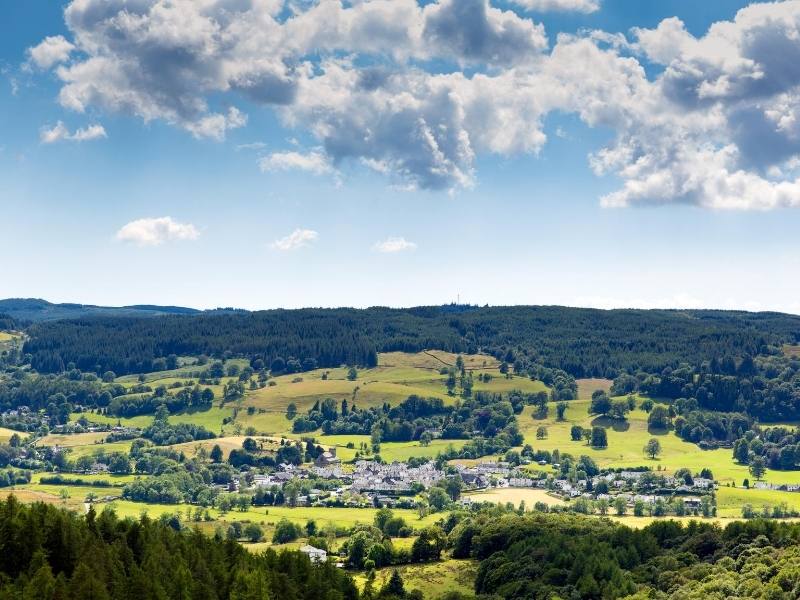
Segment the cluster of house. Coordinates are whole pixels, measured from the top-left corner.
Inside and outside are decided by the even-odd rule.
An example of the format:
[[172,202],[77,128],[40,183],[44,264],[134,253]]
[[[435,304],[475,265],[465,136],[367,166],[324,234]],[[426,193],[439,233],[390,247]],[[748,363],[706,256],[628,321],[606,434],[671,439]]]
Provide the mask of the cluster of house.
[[[338,503],[349,506],[373,505],[377,502],[386,506],[413,506],[411,499],[415,492],[432,487],[446,476],[445,472],[437,468],[434,461],[411,467],[406,463],[395,462],[387,464],[363,460],[357,461],[352,468],[344,469],[332,453],[326,452],[310,467],[281,464],[273,473],[253,475],[250,488],[271,488],[275,486],[280,488],[293,479],[327,480],[341,482],[341,486],[332,490],[311,489],[308,493],[297,498],[298,505],[319,505]],[[239,491],[241,478],[235,478],[227,491]]]
[[781,491],[796,492],[794,493],[800,492],[800,484],[774,484],[761,481],[753,483],[752,487],[756,489],[771,490]]

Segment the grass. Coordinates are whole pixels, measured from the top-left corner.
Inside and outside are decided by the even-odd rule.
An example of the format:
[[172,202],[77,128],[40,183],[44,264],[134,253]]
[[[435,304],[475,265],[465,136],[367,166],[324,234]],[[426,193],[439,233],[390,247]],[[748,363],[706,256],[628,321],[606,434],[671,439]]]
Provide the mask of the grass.
[[717,491],[717,499],[718,517],[740,517],[742,507],[746,504],[750,504],[757,513],[765,504],[771,507],[785,503],[790,507],[800,511],[800,494],[796,493],[773,490],[769,490],[720,487]]
[[[330,525],[349,528],[359,524],[372,524],[377,509],[372,508],[300,507],[292,508],[283,506],[277,507],[253,508],[244,512],[231,511],[223,515],[215,509],[208,510],[212,517],[222,522],[251,521],[268,525],[273,525],[284,518],[303,526],[310,520],[315,520],[320,529]],[[137,518],[144,513],[156,518],[164,514],[173,514],[180,512],[185,516],[196,507],[189,505],[165,505],[141,503],[124,500],[118,500],[107,505],[115,510],[119,516]],[[445,515],[439,513],[433,513],[420,520],[416,511],[408,509],[395,509],[394,514],[405,519],[410,527],[419,529],[435,523]]]
[[[628,414],[627,422],[617,422],[588,415],[588,400],[569,401],[564,422],[556,422],[555,409],[551,402],[549,417],[541,420],[532,418],[533,408],[527,406],[517,420],[527,443],[531,444],[534,449],[567,452],[575,456],[587,455],[593,458],[600,467],[624,467],[647,466],[670,473],[684,467],[696,472],[708,467],[722,484],[734,483],[740,486],[744,478],[752,479],[746,466],[735,463],[730,449],[701,450],[697,445],[682,440],[670,431],[649,431],[647,423],[647,413],[637,409]],[[607,428],[608,447],[604,449],[593,449],[584,442],[571,440],[570,429],[574,423],[586,428],[598,425]],[[800,471],[778,471],[768,470],[764,480],[773,483],[800,483]],[[658,439],[662,448],[662,454],[653,461],[644,454],[643,447],[651,437]],[[536,429],[542,425],[547,428],[548,438],[542,440],[536,439]]]
[[[448,559],[437,562],[385,568],[376,570],[376,577],[373,585],[373,589],[379,590],[390,578],[395,569],[399,572],[403,580],[406,591],[418,590],[423,592],[425,598],[437,598],[449,592],[457,592],[471,596],[474,592],[474,582],[477,571],[477,562],[469,560],[460,560]],[[357,585],[363,589],[367,579],[365,573],[360,573],[355,576]]]
[[532,509],[535,503],[540,502],[544,503],[550,506],[568,504],[564,501],[547,494],[545,490],[540,489],[520,488],[498,488],[469,494],[466,496],[477,502],[490,502],[502,504],[510,502],[517,507],[523,500],[528,510]]
[[[418,353],[391,352],[378,354],[378,366],[409,367],[421,369],[431,369],[437,371],[443,367],[454,366],[458,355],[453,353],[437,350],[430,350]],[[462,358],[466,369],[489,368],[499,368],[500,362],[492,356],[477,354],[463,354]]]
[[[212,408],[202,411],[191,411],[177,413],[169,416],[172,423],[188,423],[203,426],[216,434],[220,434],[222,430],[222,420],[233,415],[233,406],[227,405],[221,409],[216,403]],[[125,427],[146,428],[153,423],[154,415],[140,415],[133,417],[114,417],[88,412],[86,413],[72,413],[69,420],[76,421],[83,416],[90,422],[102,425],[110,425],[114,426],[118,424]]]
[[599,389],[609,392],[613,381],[608,379],[595,378],[577,379],[576,381],[578,388],[578,400],[587,400],[591,399],[592,393]]
[[75,459],[84,456],[94,456],[103,453],[107,454],[117,452],[121,452],[125,454],[129,453],[132,441],[127,441],[115,442],[111,443],[95,444],[83,446],[75,446],[70,449],[70,458]]
[[[182,381],[186,380],[193,373],[205,370],[210,366],[210,361],[207,365],[185,364],[175,369],[155,372],[144,374],[144,382],[148,385],[160,385],[164,380],[171,379]],[[140,375],[133,374],[115,378],[115,382],[128,386],[132,386],[140,383],[139,379]],[[249,365],[248,359],[227,359],[224,364],[226,369],[232,365],[238,366],[240,370]],[[180,361],[186,363],[188,359],[184,358]]]
[[17,334],[5,331],[0,331],[0,343],[9,342],[20,338],[21,336]]
[[[463,446],[468,440],[447,440],[435,439],[427,447],[420,445],[419,441],[403,442],[381,442],[380,447],[380,457],[387,462],[402,462],[414,457],[429,457],[433,458],[439,453],[451,445],[456,448]],[[349,461],[355,457],[355,453],[363,441],[371,447],[370,436],[364,435],[318,435],[314,437],[320,445],[327,446],[335,446],[337,450],[337,456],[344,461]],[[346,447],[348,443],[352,443],[355,448],[351,449]],[[302,434],[306,437],[311,434]]]
[[800,345],[791,345],[787,344],[782,347],[784,355],[791,357],[796,357],[800,356]]
[[76,447],[80,446],[95,445],[104,442],[109,433],[106,432],[87,432],[89,433],[67,434],[50,434],[38,440],[37,444],[43,446]]
[[19,435],[23,440],[28,434],[23,432],[19,432],[11,429],[0,427],[0,443],[5,443],[9,441],[11,437],[15,434]]

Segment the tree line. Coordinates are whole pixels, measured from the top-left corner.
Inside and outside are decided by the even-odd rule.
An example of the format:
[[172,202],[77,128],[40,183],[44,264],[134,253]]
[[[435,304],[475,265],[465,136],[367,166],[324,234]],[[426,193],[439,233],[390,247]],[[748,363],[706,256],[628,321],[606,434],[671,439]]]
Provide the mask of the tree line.
[[800,340],[800,317],[773,313],[749,313],[728,311],[604,310],[557,307],[497,307],[439,306],[404,309],[306,309],[145,317],[95,317],[38,323],[29,327],[24,350],[34,368],[45,373],[59,372],[73,367],[99,373],[110,370],[118,374],[141,373],[164,369],[168,355],[240,356],[250,358],[256,369],[275,366],[284,371],[337,366],[344,364],[374,366],[378,352],[438,349],[461,353],[487,352],[519,370],[534,364],[560,369],[575,377],[613,377],[625,372],[660,372],[663,368],[763,353],[767,347]]

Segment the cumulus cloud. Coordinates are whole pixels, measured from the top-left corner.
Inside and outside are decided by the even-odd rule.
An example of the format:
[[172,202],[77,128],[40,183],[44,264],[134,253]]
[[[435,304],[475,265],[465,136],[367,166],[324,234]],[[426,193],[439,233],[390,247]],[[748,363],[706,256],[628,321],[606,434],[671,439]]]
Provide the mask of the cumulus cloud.
[[145,218],[131,221],[118,230],[115,238],[120,241],[132,243],[141,246],[157,246],[167,242],[177,241],[196,240],[200,234],[199,230],[192,224],[178,222],[167,216],[158,218]]
[[259,161],[259,168],[264,172],[297,170],[309,172],[316,175],[322,175],[334,172],[325,153],[314,151],[307,153],[303,153],[292,151],[288,152],[277,152],[261,158]]
[[385,240],[375,244],[374,249],[379,252],[384,253],[395,253],[417,249],[417,244],[409,241],[402,237],[390,237]]
[[487,0],[441,0],[426,7],[423,15],[424,21],[423,38],[427,43],[439,48],[442,54],[456,57],[464,62],[473,61],[492,64],[507,65],[525,61],[547,47],[547,40],[543,26],[521,18],[511,11],[504,11],[491,7]]
[[298,228],[285,237],[275,240],[271,245],[272,248],[282,251],[289,251],[306,246],[318,239],[318,232],[308,229],[304,229]]
[[[666,19],[653,29],[636,28],[627,34],[597,31],[558,35],[550,48],[543,26],[525,14],[496,8],[487,0],[358,0],[325,0],[292,4],[288,12],[283,0],[75,0],[64,10],[70,38],[40,43],[41,64],[51,64],[62,83],[58,98],[63,106],[81,112],[96,108],[132,114],[146,121],[159,119],[184,129],[196,137],[222,140],[231,129],[246,125],[246,116],[233,106],[240,98],[272,107],[286,126],[312,135],[320,146],[309,152],[278,152],[262,158],[259,166],[266,171],[298,169],[317,174],[334,172],[348,162],[384,173],[396,185],[411,189],[458,190],[476,185],[476,157],[485,154],[538,154],[547,142],[542,123],[553,112],[576,114],[586,125],[612,131],[612,140],[589,156],[590,167],[600,176],[617,176],[621,187],[600,200],[606,206],[683,203],[718,209],[764,209],[800,205],[800,182],[792,165],[800,155],[800,0],[753,4],[696,37],[676,18]],[[514,0],[512,4],[526,10],[598,10],[597,0]],[[649,75],[645,63],[661,65]]]
[[510,0],[516,5],[527,10],[545,12],[568,12],[591,13],[595,12],[600,9],[600,0]]
[[44,144],[50,144],[62,141],[70,141],[81,142],[107,138],[107,134],[103,126],[98,124],[90,125],[84,128],[80,128],[73,132],[70,132],[63,122],[59,121],[51,128],[43,128],[40,132],[40,141]]
[[29,48],[27,52],[28,58],[28,67],[32,64],[42,69],[48,69],[57,64],[65,62],[75,48],[73,44],[60,35],[56,36],[48,36],[42,42],[36,46]]

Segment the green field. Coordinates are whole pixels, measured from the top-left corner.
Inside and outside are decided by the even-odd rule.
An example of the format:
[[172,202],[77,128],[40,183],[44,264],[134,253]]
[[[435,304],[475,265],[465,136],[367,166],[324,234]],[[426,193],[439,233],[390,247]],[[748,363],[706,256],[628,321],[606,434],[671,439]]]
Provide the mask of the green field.
[[[648,430],[647,413],[641,410],[632,411],[624,422],[588,415],[589,400],[569,401],[564,422],[557,422],[555,406],[551,403],[548,419],[533,419],[533,407],[526,407],[517,419],[526,441],[535,449],[568,452],[576,456],[583,454],[590,456],[602,467],[624,467],[647,466],[671,473],[680,468],[688,468],[695,472],[707,467],[711,469],[716,479],[723,485],[732,482],[740,486],[745,478],[751,478],[747,466],[734,463],[731,449],[703,450],[696,445],[682,440],[671,432]],[[607,428],[608,448],[595,450],[584,442],[571,440],[570,429],[574,423],[586,428],[598,425]],[[800,483],[800,471],[780,471],[768,470],[764,480],[773,483]],[[663,453],[655,460],[648,458],[642,450],[648,440],[653,437],[659,440]],[[546,426],[548,434],[547,439],[535,439],[538,426]]]
[[765,505],[772,507],[785,503],[791,508],[800,511],[800,493],[771,490],[720,487],[717,492],[718,517],[741,517],[741,509],[746,504],[750,504],[757,513]]

